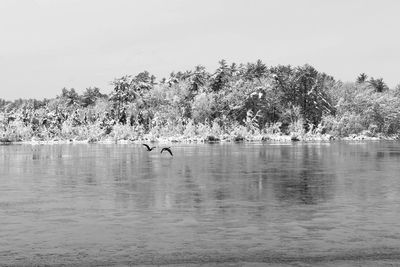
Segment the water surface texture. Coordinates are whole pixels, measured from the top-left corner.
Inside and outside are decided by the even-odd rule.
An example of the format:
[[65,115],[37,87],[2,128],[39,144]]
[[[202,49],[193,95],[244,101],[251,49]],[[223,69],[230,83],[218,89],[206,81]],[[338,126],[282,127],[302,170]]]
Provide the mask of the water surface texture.
[[37,264],[60,265],[197,264],[242,263],[291,264],[295,262],[320,264],[337,261],[382,260],[400,261],[400,144],[394,142],[338,143],[255,144],[173,145],[174,156],[157,151],[147,152],[142,145],[22,145],[0,146],[0,264],[9,265]]

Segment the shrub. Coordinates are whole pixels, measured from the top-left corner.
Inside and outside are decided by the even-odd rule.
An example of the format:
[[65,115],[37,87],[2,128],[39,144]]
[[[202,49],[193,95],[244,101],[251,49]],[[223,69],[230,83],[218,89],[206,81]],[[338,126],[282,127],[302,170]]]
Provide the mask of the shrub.
[[30,140],[33,136],[33,131],[31,127],[26,125],[21,121],[19,120],[15,120],[10,123],[1,133],[1,135],[11,140],[12,141],[26,140]]
[[186,137],[190,137],[192,138],[196,136],[197,135],[196,126],[193,121],[194,120],[189,120],[185,126],[185,128],[183,132],[183,135]]
[[195,122],[199,122],[203,123],[207,120],[210,120],[214,111],[215,105],[214,100],[211,95],[207,95],[206,93],[201,93],[194,98],[192,108],[192,116]]

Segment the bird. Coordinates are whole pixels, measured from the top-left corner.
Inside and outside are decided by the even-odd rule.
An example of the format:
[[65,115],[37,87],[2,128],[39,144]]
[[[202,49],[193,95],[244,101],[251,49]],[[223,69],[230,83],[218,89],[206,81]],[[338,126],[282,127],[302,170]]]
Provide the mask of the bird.
[[141,144],[147,148],[147,151],[151,151],[155,148],[157,147],[151,147],[150,149],[149,145],[145,144]]
[[164,153],[162,152],[165,151],[169,152],[172,157],[173,155],[173,154],[170,148],[171,147],[166,147],[162,148],[162,149],[160,153]]

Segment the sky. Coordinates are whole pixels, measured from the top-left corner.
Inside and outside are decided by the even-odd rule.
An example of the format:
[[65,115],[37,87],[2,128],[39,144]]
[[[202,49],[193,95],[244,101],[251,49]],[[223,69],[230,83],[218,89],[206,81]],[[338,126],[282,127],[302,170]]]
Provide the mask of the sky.
[[354,81],[359,74],[363,72],[375,78],[383,78],[390,88],[400,84],[400,15],[400,0],[282,0],[278,1],[260,0],[141,0],[0,0],[0,98],[11,100],[19,98],[51,98],[60,94],[62,88],[73,88],[80,93],[87,87],[99,87],[104,94],[112,91],[111,80],[126,75],[133,75],[146,70],[160,79],[173,71],[193,69],[197,65],[202,65],[213,72],[221,59],[238,63],[255,62],[258,58],[269,66],[281,64],[300,65],[309,64],[341,81]]

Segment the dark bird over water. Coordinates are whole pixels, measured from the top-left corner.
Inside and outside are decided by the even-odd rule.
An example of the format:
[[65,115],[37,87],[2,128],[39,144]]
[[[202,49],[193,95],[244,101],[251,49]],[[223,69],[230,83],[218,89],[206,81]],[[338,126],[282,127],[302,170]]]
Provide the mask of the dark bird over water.
[[151,147],[150,149],[149,145],[145,144],[141,144],[147,148],[147,151],[151,151],[155,148],[157,147]]
[[168,151],[172,157],[173,155],[173,154],[170,148],[171,147],[165,147],[164,149],[163,147],[160,153],[163,153],[163,151]]

